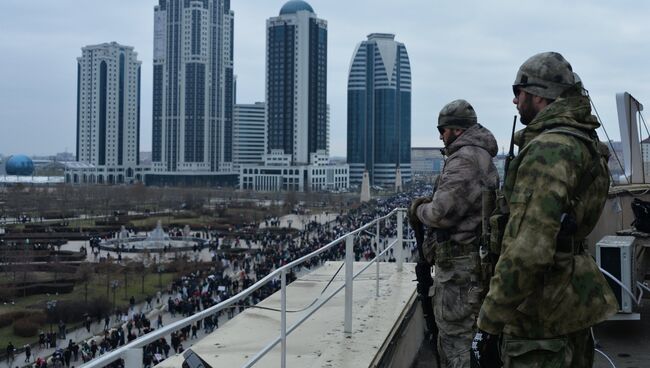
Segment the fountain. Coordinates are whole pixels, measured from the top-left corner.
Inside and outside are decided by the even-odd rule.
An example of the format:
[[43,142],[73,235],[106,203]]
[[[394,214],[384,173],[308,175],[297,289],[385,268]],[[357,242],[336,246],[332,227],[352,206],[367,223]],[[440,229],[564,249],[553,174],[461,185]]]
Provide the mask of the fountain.
[[128,232],[123,225],[117,238],[104,241],[100,243],[100,248],[104,250],[128,252],[162,252],[166,250],[170,250],[174,251],[181,250],[192,250],[197,245],[200,249],[207,241],[204,239],[192,237],[190,229],[188,225],[184,227],[181,237],[170,237],[164,230],[159,219],[155,228],[145,236],[134,236],[130,237]]

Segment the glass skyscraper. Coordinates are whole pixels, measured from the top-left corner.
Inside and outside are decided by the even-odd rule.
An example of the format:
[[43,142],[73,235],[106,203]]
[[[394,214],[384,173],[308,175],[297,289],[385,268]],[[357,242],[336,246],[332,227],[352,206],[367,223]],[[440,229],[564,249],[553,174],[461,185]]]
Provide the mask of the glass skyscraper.
[[299,0],[291,0],[282,7],[279,16],[267,19],[266,92],[268,128],[268,136],[267,153],[279,150],[291,155],[293,164],[308,164],[312,153],[319,151],[329,154],[327,96],[327,21],[317,18],[310,4]]
[[171,173],[202,174],[230,172],[232,168],[232,125],[234,101],[233,70],[233,15],[229,0],[160,0],[154,11],[154,62],[152,159],[154,173]]
[[410,155],[411,151],[411,80],[410,63],[404,43],[396,42],[393,34],[373,33],[356,47],[352,60],[348,82],[348,115],[347,160],[350,167],[350,184],[360,184],[364,170],[368,171],[371,185],[388,186],[395,186],[396,170],[400,169],[402,181],[409,181],[411,177]]

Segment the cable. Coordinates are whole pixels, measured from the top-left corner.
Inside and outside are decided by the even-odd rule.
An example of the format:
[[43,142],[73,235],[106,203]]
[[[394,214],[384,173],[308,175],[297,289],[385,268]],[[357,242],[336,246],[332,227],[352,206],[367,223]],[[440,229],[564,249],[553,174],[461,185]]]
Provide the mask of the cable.
[[622,171],[624,176],[625,176],[627,182],[630,183],[630,181],[625,172],[625,170],[613,146],[612,141],[609,136],[603,123],[602,119],[601,119],[596,107],[590,97],[589,99],[598,120],[607,138],[609,144],[618,164]]
[[613,368],[616,368],[615,364],[613,362],[609,357],[609,356],[602,351],[597,348],[598,344],[594,331],[593,327],[591,327],[590,330],[592,338],[594,345],[594,350],[604,356]]
[[650,131],[646,123],[643,115],[640,108],[640,105],[637,100],[637,108],[638,114],[645,128],[649,138],[650,138]]
[[608,355],[607,355],[602,351],[596,348],[594,348],[594,350],[604,356],[613,368],[616,368],[616,366],[613,362],[609,357]]
[[[330,279],[327,284],[323,289],[318,297],[313,300],[310,304],[302,308],[295,310],[286,310],[286,313],[297,313],[302,312],[308,309],[314,305],[324,293],[331,284],[340,271],[344,265],[344,262],[342,262],[341,265],[335,273]],[[281,312],[281,309],[253,305],[251,306],[244,306],[245,309],[259,309],[272,311]],[[233,305],[228,306],[222,309],[231,308],[236,308],[241,306]]]
[[[637,101],[636,100],[637,106],[637,110],[638,116],[639,116],[642,123],[645,128],[648,135],[648,139],[650,142],[650,130],[649,130],[644,118],[644,117],[641,111],[641,107],[639,102]],[[643,149],[643,140],[641,140],[641,146]],[[645,164],[642,165],[643,170],[645,170]],[[645,182],[645,171],[644,172],[644,184]],[[643,157],[642,160],[643,162]]]
[[630,295],[637,305],[641,304],[640,303],[640,298],[638,301],[634,294],[619,280],[615,278],[612,274],[605,270],[601,267],[599,267],[602,273],[609,277],[611,279],[619,285],[624,290]]
[[643,283],[642,283],[638,281],[637,282],[637,286],[640,288],[644,289],[649,292],[650,292],[650,287],[649,287]]

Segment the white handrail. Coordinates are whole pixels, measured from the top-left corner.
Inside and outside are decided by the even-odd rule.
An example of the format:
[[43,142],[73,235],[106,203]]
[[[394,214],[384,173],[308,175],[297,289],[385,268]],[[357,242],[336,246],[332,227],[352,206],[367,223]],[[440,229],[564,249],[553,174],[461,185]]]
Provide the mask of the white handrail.
[[[338,238],[324,246],[273,271],[246,289],[224,301],[184,319],[177,321],[140,337],[129,343],[88,362],[80,366],[84,368],[98,368],[103,367],[123,357],[129,350],[141,348],[171,333],[197,321],[206,318],[235,303],[248,297],[258,289],[279,275],[285,275],[294,267],[317,256],[344,241],[373,226],[395,214],[399,220],[403,219],[404,208],[395,208],[391,212],[368,223]],[[281,330],[286,330],[283,338],[282,333],[247,362],[243,367],[250,367],[281,341],[285,341],[287,336],[348,284],[347,275],[346,282],[320,302],[315,304],[306,314],[290,327],[286,329],[286,310],[283,314],[284,323]],[[362,270],[351,276],[350,284],[359,274],[367,269],[374,262],[379,262],[379,257],[385,254],[397,244],[402,244],[402,239],[396,239],[372,260]],[[345,318],[347,322],[349,313],[351,327],[351,305],[346,304]],[[281,364],[282,368],[286,362],[286,345],[282,350],[283,355]],[[403,235],[401,230],[402,224],[398,220],[398,235]],[[398,253],[401,262],[401,248]],[[379,235],[379,226],[377,226],[377,235]],[[281,291],[285,288],[284,283]],[[352,254],[352,261],[355,256]],[[379,238],[376,243],[379,244]]]

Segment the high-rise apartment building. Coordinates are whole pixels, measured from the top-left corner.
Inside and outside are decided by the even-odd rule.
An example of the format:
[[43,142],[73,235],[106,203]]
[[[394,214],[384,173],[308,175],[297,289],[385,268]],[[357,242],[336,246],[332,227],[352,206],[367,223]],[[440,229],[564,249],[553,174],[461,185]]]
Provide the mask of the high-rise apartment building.
[[309,164],[310,154],[320,151],[329,154],[327,92],[327,21],[318,18],[309,4],[300,0],[290,0],[282,7],[279,16],[267,19],[266,93],[268,128],[268,138],[267,153],[279,150],[291,155],[292,164]]
[[334,165],[329,162],[329,107],[327,103],[327,21],[318,18],[309,4],[300,0],[290,0],[281,8],[279,16],[267,19],[266,96],[267,142],[262,164],[243,164],[239,166],[239,185],[241,189],[261,191],[335,191],[348,189],[349,184],[349,165]]
[[411,79],[410,64],[406,48],[403,43],[395,42],[393,34],[374,33],[369,35],[367,40],[358,44],[352,59],[348,83],[348,122],[347,159],[350,166],[350,184],[361,184],[364,170],[368,171],[371,185],[394,186],[398,168],[400,170],[402,181],[409,181],[411,177],[410,157],[411,153]]
[[233,136],[233,162],[236,167],[242,164],[261,164],[263,161],[263,156],[266,152],[266,104],[261,102],[257,102],[253,104],[236,104],[234,111]]
[[137,54],[132,47],[125,46],[113,42],[82,47],[82,56],[77,59],[77,132],[76,159],[79,163],[93,166],[93,175],[79,179],[76,183],[122,183],[142,180],[139,166],[140,94],[140,82],[141,62],[137,60]]
[[230,9],[230,0],[159,0],[159,5],[155,7],[154,16],[153,134],[152,149],[153,174],[150,182],[171,184],[177,181],[184,183],[191,182],[191,176],[230,173],[232,169],[232,118],[234,103],[233,58],[233,24],[234,14]]

